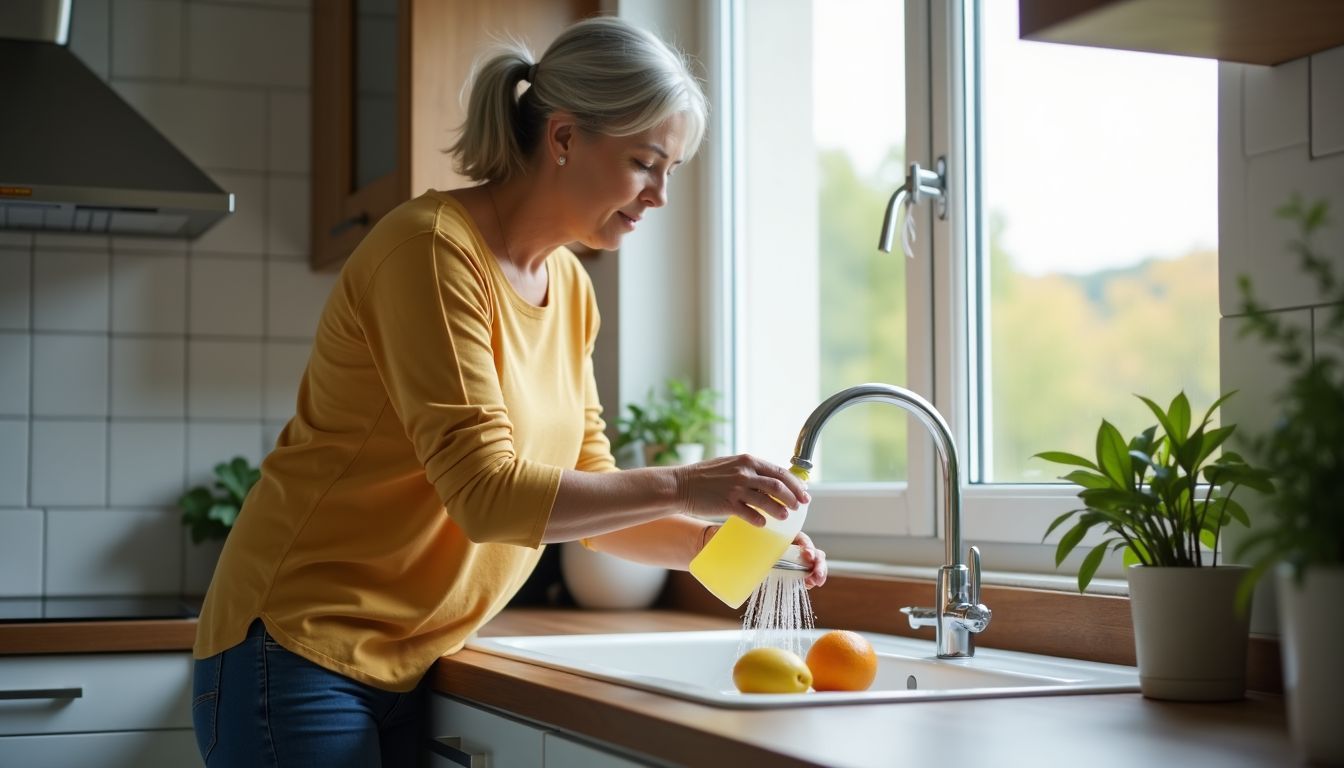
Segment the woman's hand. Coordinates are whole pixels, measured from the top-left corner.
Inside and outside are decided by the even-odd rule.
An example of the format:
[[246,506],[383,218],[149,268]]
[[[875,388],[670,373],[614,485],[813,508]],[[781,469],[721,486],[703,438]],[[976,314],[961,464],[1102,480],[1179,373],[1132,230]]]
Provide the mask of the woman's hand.
[[708,460],[675,468],[682,512],[709,517],[735,515],[758,527],[766,523],[763,513],[782,520],[800,504],[809,502],[810,498],[802,481],[784,468],[747,454]]
[[810,570],[804,581],[806,588],[810,588],[823,585],[826,581],[828,572],[825,552],[817,547],[805,533],[800,532],[795,538],[792,543],[800,547],[804,564],[809,565]]

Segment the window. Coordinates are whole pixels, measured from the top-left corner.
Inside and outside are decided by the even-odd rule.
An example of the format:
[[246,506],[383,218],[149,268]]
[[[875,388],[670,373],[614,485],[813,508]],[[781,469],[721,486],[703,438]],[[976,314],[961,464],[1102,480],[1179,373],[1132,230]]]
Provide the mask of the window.
[[[1051,448],[1087,453],[1102,416],[1131,431],[1150,422],[1134,391],[1164,400],[1183,387],[1195,403],[1209,404],[1217,395],[1216,64],[1199,60],[1018,41],[1015,3],[866,0],[733,0],[719,18],[724,47],[716,106],[726,114],[726,213],[721,226],[727,344],[720,357],[734,418],[734,447],[786,462],[805,417],[823,398],[849,385],[879,380],[911,388],[934,402],[957,434],[963,481],[963,529],[966,539],[1020,545],[986,548],[986,567],[1053,570],[1052,548],[1036,544],[1051,517],[1073,506],[1073,488],[1053,482],[1053,468],[1030,456]],[[823,432],[808,530],[825,535],[834,556],[939,563],[937,470],[931,441],[901,410],[866,403],[841,412]],[[876,251],[884,207],[912,161],[928,169],[946,157],[950,192],[945,219],[924,204],[911,210],[917,229],[914,258]]]

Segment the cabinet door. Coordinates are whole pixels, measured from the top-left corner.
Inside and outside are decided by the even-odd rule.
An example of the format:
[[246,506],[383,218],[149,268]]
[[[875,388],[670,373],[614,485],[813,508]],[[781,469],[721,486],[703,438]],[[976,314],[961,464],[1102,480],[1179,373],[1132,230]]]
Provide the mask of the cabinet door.
[[[192,662],[188,653],[123,653],[0,657],[0,735],[12,735],[183,728],[191,729],[191,682]],[[0,760],[0,766],[21,765]]]
[[555,733],[547,732],[544,739],[545,753],[545,768],[643,768],[646,764],[593,747]]
[[96,766],[100,768],[134,768],[159,767],[188,768],[202,765],[192,730],[177,729],[156,731],[127,731],[103,733],[70,733],[53,735],[0,737],[0,766],[22,766],[26,768],[69,768],[73,766]]
[[[543,730],[533,726],[481,708],[436,693],[431,704],[431,738],[447,737],[460,739],[459,748],[461,752],[485,758],[484,764],[496,768],[542,768],[544,760]],[[450,765],[448,761],[436,758],[439,764]]]
[[408,197],[408,124],[409,0],[325,0],[313,6],[312,160],[311,263],[315,269],[337,268],[379,218]]

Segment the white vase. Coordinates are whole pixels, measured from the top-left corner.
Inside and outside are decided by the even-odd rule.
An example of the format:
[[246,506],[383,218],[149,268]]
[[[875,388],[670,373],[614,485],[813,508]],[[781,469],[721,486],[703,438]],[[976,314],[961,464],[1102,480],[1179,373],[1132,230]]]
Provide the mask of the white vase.
[[1290,566],[1280,565],[1277,577],[1283,675],[1290,730],[1294,746],[1301,760],[1315,764],[1344,765],[1344,730],[1341,726],[1339,699],[1344,691],[1344,658],[1339,650],[1344,647],[1344,616],[1337,607],[1344,590],[1344,567],[1307,567],[1299,585]]
[[1248,569],[1242,566],[1194,567],[1156,567],[1136,565],[1127,568],[1136,652],[1142,694],[1148,698],[1183,701],[1223,701],[1241,699],[1245,693],[1246,653],[1249,628],[1249,610],[1239,611],[1236,605],[1237,590]]
[[560,556],[561,572],[568,591],[581,607],[596,609],[641,609],[650,607],[657,599],[667,578],[666,569],[625,560],[609,554],[588,549],[579,542],[567,542],[562,545]]

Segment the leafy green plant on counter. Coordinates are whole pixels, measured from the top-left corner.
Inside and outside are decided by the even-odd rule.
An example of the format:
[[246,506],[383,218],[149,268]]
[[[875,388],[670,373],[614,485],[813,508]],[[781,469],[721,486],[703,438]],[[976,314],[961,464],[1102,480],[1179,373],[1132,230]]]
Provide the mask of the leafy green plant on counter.
[[227,462],[217,464],[214,468],[216,479],[212,489],[205,486],[196,486],[178,499],[178,506],[183,510],[182,521],[190,530],[193,543],[200,543],[208,539],[224,539],[230,531],[248,493],[260,476],[260,470],[252,467],[244,457],[238,456]]
[[680,444],[705,443],[714,437],[713,426],[726,421],[714,407],[720,395],[711,388],[695,388],[682,379],[669,379],[661,396],[651,389],[643,405],[631,403],[626,406],[629,415],[618,420],[618,437],[614,447],[618,449],[636,442],[642,443],[653,451],[655,464],[675,459],[675,447]]
[[1154,566],[1203,567],[1206,547],[1211,551],[1210,565],[1216,565],[1221,527],[1233,521],[1248,526],[1247,512],[1231,497],[1241,484],[1269,494],[1274,490],[1268,471],[1250,466],[1240,455],[1229,450],[1210,460],[1236,429],[1232,425],[1209,428],[1213,412],[1234,393],[1221,396],[1192,430],[1191,406],[1183,391],[1165,409],[1147,397],[1139,396],[1159,421],[1127,441],[1109,421],[1103,420],[1096,437],[1096,461],[1062,451],[1041,452],[1035,457],[1076,469],[1061,477],[1083,488],[1078,494],[1084,506],[1061,515],[1050,524],[1045,536],[1073,518],[1075,523],[1058,542],[1055,559],[1057,568],[1093,527],[1101,527],[1108,536],[1085,556],[1078,573],[1079,592],[1085,590],[1108,551],[1125,550],[1125,562]]
[[1248,582],[1248,586],[1276,561],[1289,562],[1299,580],[1307,567],[1344,565],[1344,359],[1344,287],[1334,274],[1331,260],[1314,249],[1312,236],[1328,222],[1326,201],[1306,205],[1296,196],[1276,214],[1297,224],[1301,235],[1290,243],[1290,250],[1298,255],[1302,271],[1315,279],[1322,300],[1332,306],[1316,311],[1315,331],[1285,322],[1283,314],[1270,312],[1254,298],[1248,277],[1239,280],[1246,317],[1241,335],[1256,335],[1274,349],[1276,359],[1287,373],[1287,384],[1277,395],[1280,416],[1269,431],[1252,439],[1250,448],[1277,474],[1279,492],[1268,502],[1272,518],[1260,525],[1243,543],[1238,554],[1257,554]]

